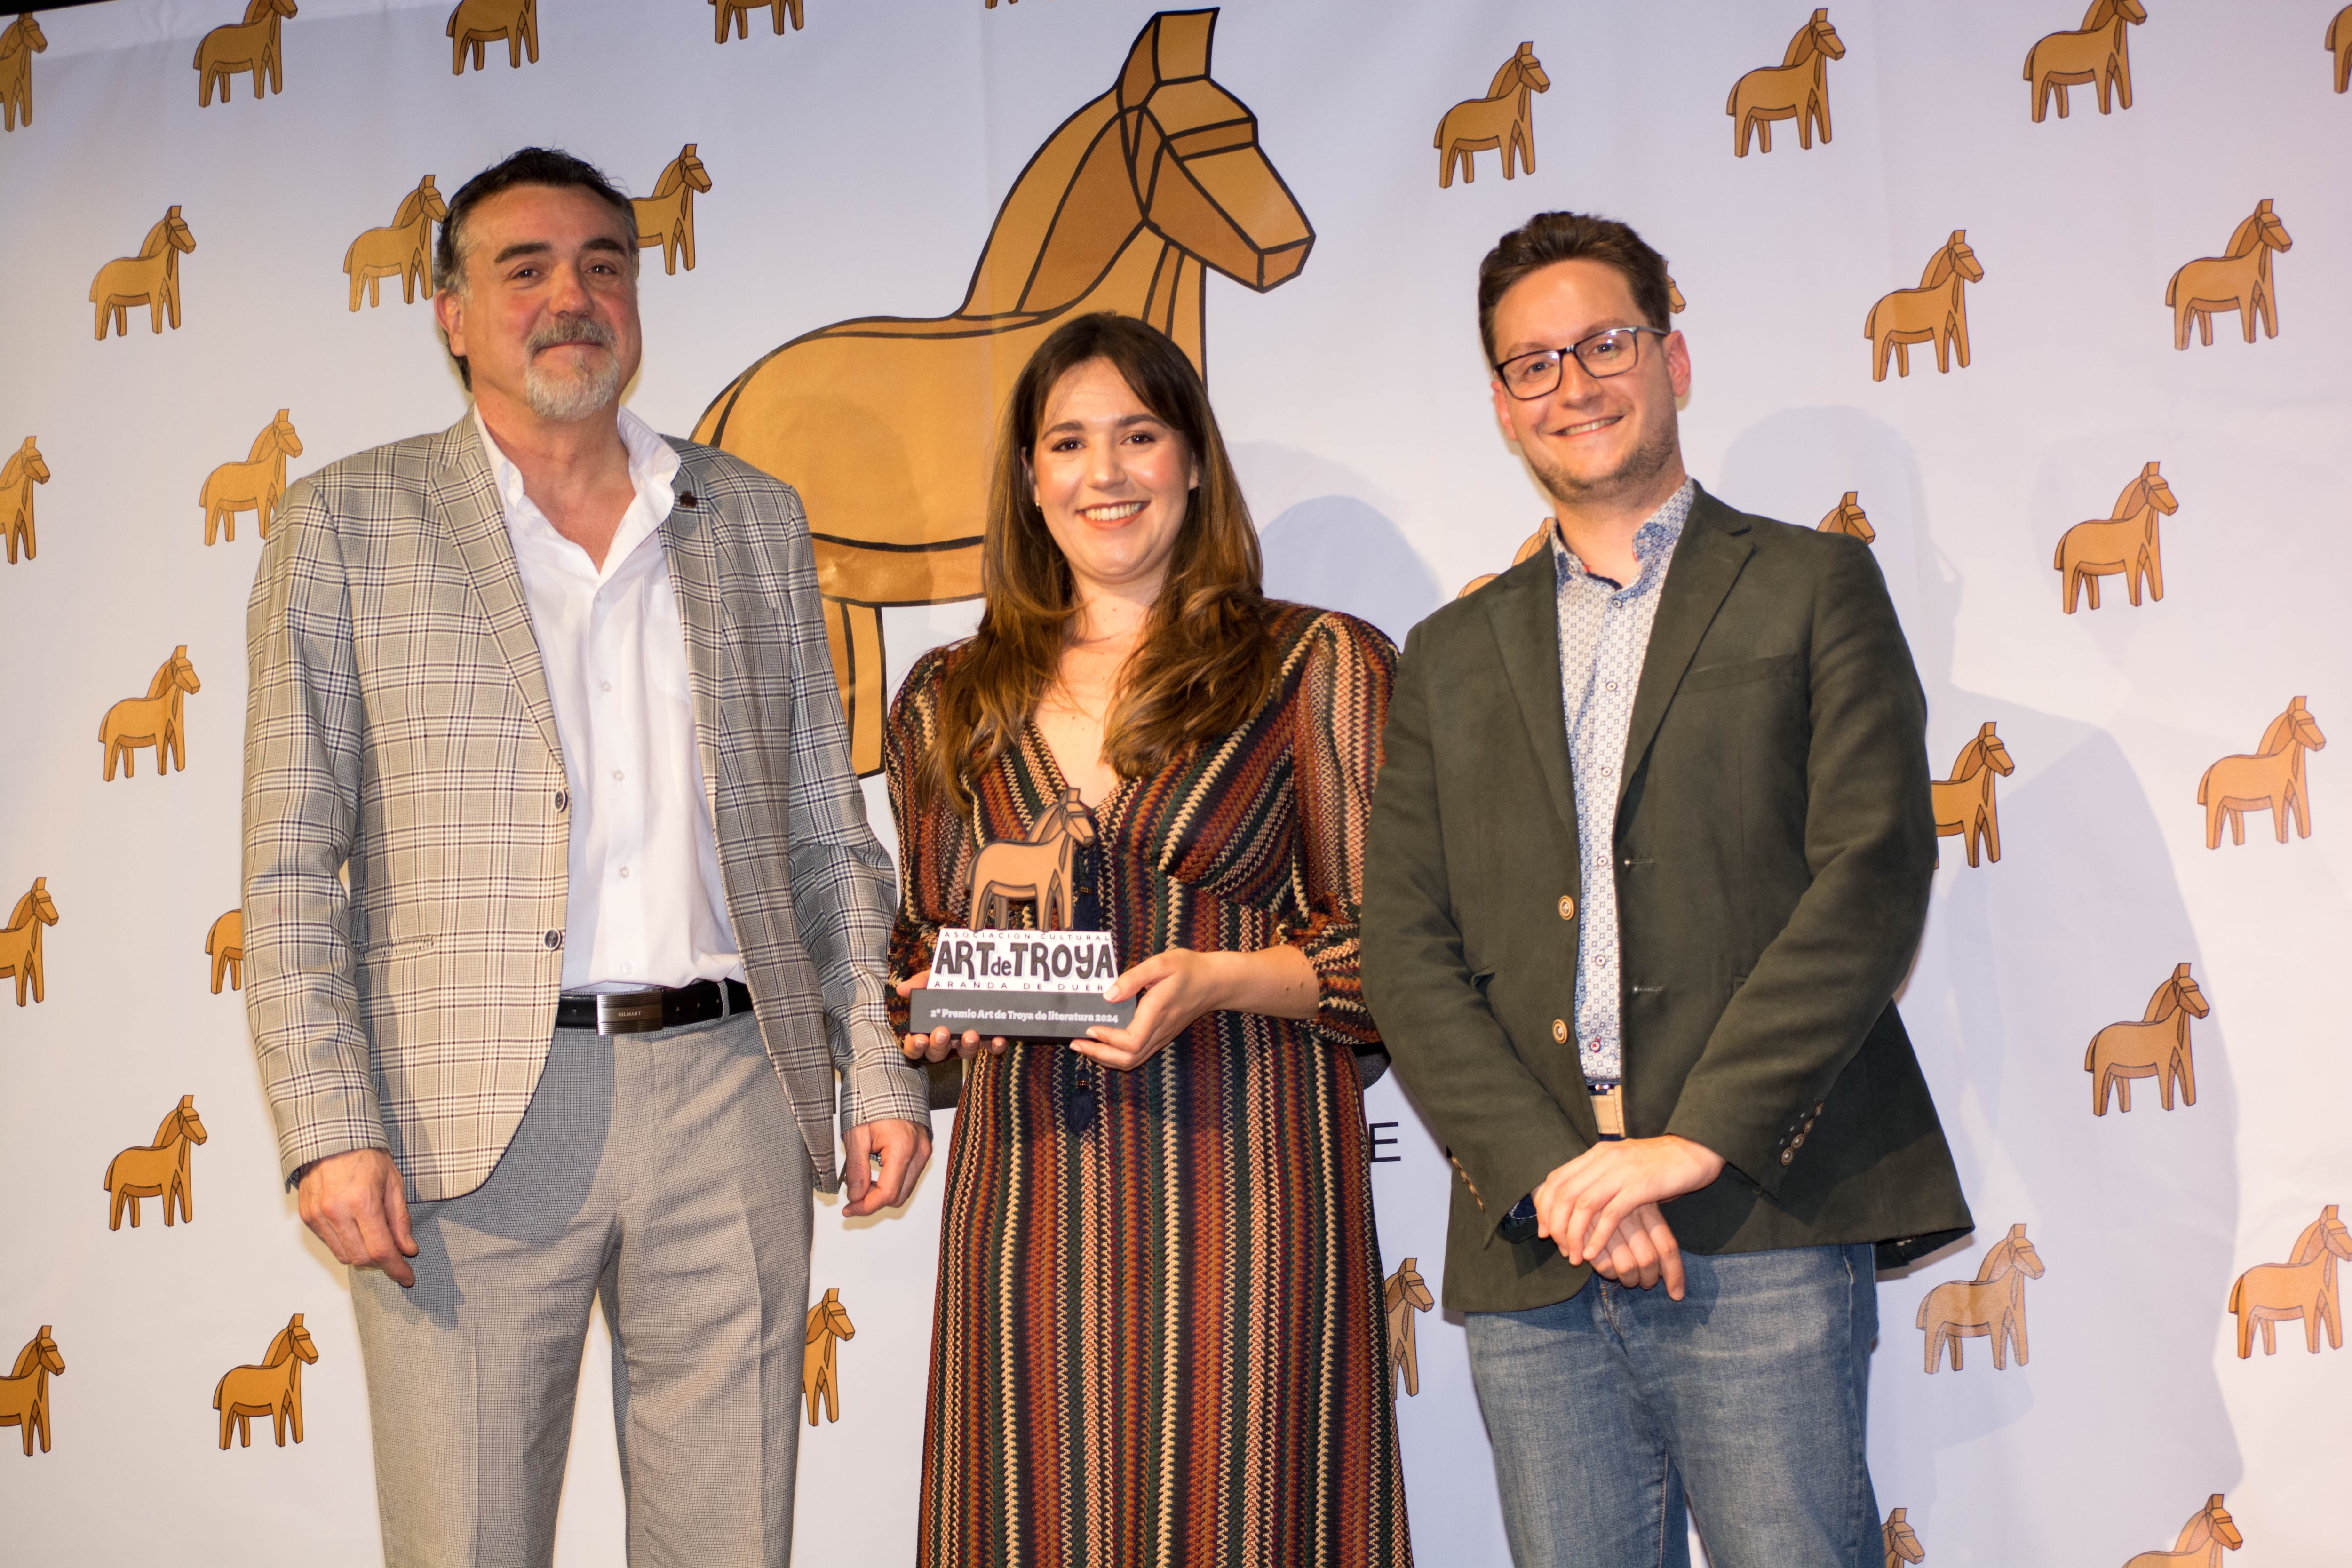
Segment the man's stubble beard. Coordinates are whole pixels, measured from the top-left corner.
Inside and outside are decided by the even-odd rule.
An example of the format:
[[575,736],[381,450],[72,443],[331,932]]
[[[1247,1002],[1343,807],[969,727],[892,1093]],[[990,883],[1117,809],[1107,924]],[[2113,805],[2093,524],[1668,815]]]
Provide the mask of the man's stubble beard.
[[[569,421],[585,417],[614,404],[621,389],[622,371],[612,330],[591,318],[576,318],[553,323],[532,333],[527,343],[533,356],[525,372],[525,400],[535,416],[552,421]],[[568,373],[543,364],[537,356],[540,351],[572,342],[590,343],[604,350],[604,357]]]
[[1669,417],[1607,474],[1590,479],[1579,478],[1551,459],[1540,445],[1522,446],[1522,452],[1547,493],[1564,507],[1639,494],[1655,485],[1678,457],[1678,433],[1675,421]]

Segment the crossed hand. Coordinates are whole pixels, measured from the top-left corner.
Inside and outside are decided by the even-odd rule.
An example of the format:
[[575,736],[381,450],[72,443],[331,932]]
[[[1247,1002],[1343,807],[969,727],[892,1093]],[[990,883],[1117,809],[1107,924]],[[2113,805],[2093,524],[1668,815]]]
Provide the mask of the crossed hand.
[[1647,1289],[1664,1279],[1670,1298],[1681,1300],[1685,1284],[1679,1247],[1658,1204],[1703,1188],[1717,1178],[1726,1163],[1721,1155],[1690,1140],[1671,1134],[1652,1138],[1603,1142],[1554,1170],[1533,1193],[1539,1235],[1553,1241],[1571,1264],[1590,1264],[1595,1272],[1622,1285]]

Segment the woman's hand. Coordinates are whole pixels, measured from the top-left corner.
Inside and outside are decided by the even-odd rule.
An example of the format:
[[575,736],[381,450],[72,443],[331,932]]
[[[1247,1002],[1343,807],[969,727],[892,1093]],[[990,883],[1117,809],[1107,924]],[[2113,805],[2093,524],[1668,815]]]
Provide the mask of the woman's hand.
[[1247,952],[1207,952],[1178,948],[1164,950],[1123,973],[1103,994],[1113,1003],[1140,994],[1135,1017],[1125,1030],[1097,1025],[1070,1045],[1086,1058],[1118,1070],[1129,1070],[1144,1063],[1202,1016],[1213,1011],[1235,1010],[1295,1019],[1312,1017],[1319,1000],[1320,984],[1308,960],[1296,946],[1280,945]]
[[[902,1043],[902,1050],[910,1060],[937,1063],[947,1060],[952,1055],[967,1059],[980,1053],[982,1038],[975,1031],[967,1031],[959,1041],[944,1025],[927,1035],[909,1034]],[[907,979],[894,984],[894,988],[901,998],[908,997],[913,990],[928,987],[929,971],[928,967]],[[991,1055],[1001,1055],[1007,1048],[1008,1039],[997,1036],[987,1046]]]

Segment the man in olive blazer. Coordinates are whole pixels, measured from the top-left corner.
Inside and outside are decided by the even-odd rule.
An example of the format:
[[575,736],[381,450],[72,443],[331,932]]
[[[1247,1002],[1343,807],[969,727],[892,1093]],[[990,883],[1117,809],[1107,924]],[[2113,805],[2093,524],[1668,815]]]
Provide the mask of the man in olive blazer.
[[1548,213],[1507,238],[1482,269],[1481,305],[1500,419],[1560,509],[1546,549],[1415,627],[1402,655],[1366,853],[1365,987],[1398,1071],[1455,1164],[1444,1298],[1465,1314],[1516,1562],[1525,1564],[1682,1562],[1685,1494],[1716,1564],[1875,1563],[1876,1518],[1861,1444],[1877,1260],[1899,1262],[1954,1238],[1971,1224],[1927,1087],[1893,1002],[1921,934],[1935,855],[1920,685],[1867,545],[1738,512],[1684,476],[1673,421],[1689,356],[1667,324],[1664,260],[1621,224]]

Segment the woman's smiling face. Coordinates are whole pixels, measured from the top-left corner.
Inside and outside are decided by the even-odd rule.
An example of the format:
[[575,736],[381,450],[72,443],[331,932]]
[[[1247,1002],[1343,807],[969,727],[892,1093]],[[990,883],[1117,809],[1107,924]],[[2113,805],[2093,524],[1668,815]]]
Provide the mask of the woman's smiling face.
[[1039,436],[1028,461],[1034,498],[1082,594],[1090,589],[1143,590],[1154,598],[1166,578],[1200,474],[1198,463],[1183,437],[1148,409],[1109,360],[1095,358],[1064,373],[1046,398]]

